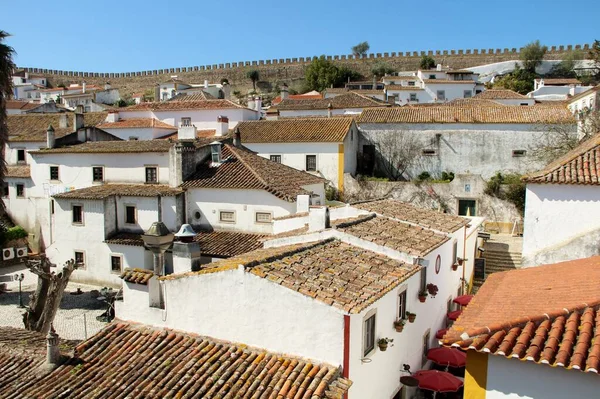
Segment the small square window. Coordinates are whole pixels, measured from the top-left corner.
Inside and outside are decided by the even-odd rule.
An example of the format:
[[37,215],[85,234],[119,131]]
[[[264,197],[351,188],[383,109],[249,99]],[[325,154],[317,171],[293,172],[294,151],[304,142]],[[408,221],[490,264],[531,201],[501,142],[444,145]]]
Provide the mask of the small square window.
[[316,161],[316,155],[306,155],[306,171],[315,171],[317,170]]
[[270,155],[270,160],[274,162],[281,163],[281,155]]
[[522,157],[526,156],[527,151],[525,150],[513,150],[512,152],[512,156],[515,157]]
[[17,163],[24,163],[26,162],[25,151],[24,149],[18,149],[17,152]]
[[101,166],[94,166],[92,169],[93,178],[93,182],[103,182],[103,169],[105,169]]
[[375,346],[375,334],[376,318],[376,314],[373,315],[367,318],[363,323],[363,356],[366,356],[374,350]]
[[270,223],[272,220],[272,213],[268,212],[256,212],[255,217],[256,224],[257,223]]
[[191,117],[182,117],[181,120],[181,126],[184,127],[190,127],[192,125],[191,122]]
[[408,86],[415,86],[415,82],[413,81],[408,81]]
[[222,222],[230,223],[234,223],[235,221],[235,212],[231,211],[220,211],[219,216],[219,220]]
[[472,91],[470,90],[464,90],[464,94],[463,97],[466,98],[471,98],[472,96]]
[[85,268],[85,259],[84,252],[80,251],[75,251],[74,253],[74,257],[75,263],[78,268]]
[[146,183],[156,183],[158,182],[157,175],[157,168],[155,167],[147,167],[145,168],[146,178]]
[[59,167],[57,166],[50,166],[50,180],[59,180]]
[[126,210],[125,221],[126,224],[135,224],[136,222],[136,207],[134,206],[126,206]]
[[417,94],[415,93],[410,93],[410,95],[409,100],[415,102],[413,101],[417,101]]
[[75,224],[83,224],[83,206],[81,205],[73,205],[72,208],[72,223]]
[[24,184],[16,184],[16,197],[20,198],[24,198],[25,197]]
[[436,75],[434,74],[430,74],[429,77],[429,79],[436,79]]
[[119,255],[111,255],[111,272],[116,273],[121,273],[122,271],[122,257]]
[[422,155],[427,156],[435,156],[437,154],[436,150],[432,149],[423,149],[422,151]]

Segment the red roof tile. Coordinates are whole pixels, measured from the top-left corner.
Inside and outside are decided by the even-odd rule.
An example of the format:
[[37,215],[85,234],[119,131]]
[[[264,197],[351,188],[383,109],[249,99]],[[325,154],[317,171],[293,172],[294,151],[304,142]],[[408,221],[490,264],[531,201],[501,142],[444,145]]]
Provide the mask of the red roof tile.
[[31,178],[30,170],[30,166],[28,165],[7,165],[6,168],[6,172],[5,177],[14,178]]
[[243,143],[263,143],[316,142],[343,142],[353,123],[353,119],[349,118],[339,118],[304,118],[277,120],[253,121],[240,122],[237,127],[240,132]]
[[123,108],[120,111],[124,112],[131,111],[150,110],[155,111],[183,110],[222,109],[243,109],[244,107],[234,103],[230,100],[218,99],[212,100],[184,101],[149,102],[147,103],[142,103]]
[[121,279],[127,282],[140,284],[143,285],[147,285],[149,281],[154,275],[153,271],[151,270],[136,268],[130,269],[132,268],[126,268],[121,275]]
[[6,109],[30,110],[41,106],[43,104],[24,101],[14,100],[10,100],[6,101]]
[[350,91],[346,94],[339,95],[331,98],[311,100],[306,99],[300,100],[285,99],[275,107],[280,110],[302,110],[327,109],[331,103],[332,109],[359,108],[380,107],[389,106],[389,104],[379,100]]
[[504,89],[489,89],[491,90],[486,90],[480,93],[475,95],[474,98],[479,99],[529,99],[525,96],[512,90]]
[[123,119],[116,122],[104,122],[95,126],[102,129],[113,129],[136,128],[155,128],[162,129],[177,130],[177,127],[163,122],[155,118],[132,118],[128,119]]
[[182,193],[183,189],[162,184],[102,184],[74,190],[54,195],[53,198],[64,199],[102,199],[117,195],[122,196],[154,197],[159,195],[166,196],[174,196]]

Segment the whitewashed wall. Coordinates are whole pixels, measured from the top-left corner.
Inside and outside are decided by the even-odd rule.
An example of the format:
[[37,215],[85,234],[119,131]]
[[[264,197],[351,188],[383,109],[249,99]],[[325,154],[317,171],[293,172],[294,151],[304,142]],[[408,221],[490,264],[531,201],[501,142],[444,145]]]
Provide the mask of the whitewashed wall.
[[155,118],[169,124],[176,126],[180,125],[182,116],[191,118],[191,122],[199,129],[217,129],[217,118],[220,116],[227,116],[229,119],[229,129],[234,128],[239,122],[249,120],[256,120],[260,118],[257,112],[249,109],[229,108],[224,109],[215,109],[205,110],[201,109],[185,110],[155,111],[129,111],[125,109],[119,110],[119,114],[122,119],[139,118]]
[[[293,117],[316,116],[328,116],[328,109],[308,109],[306,110],[280,110],[280,117]],[[362,112],[363,108],[347,108],[343,109],[332,109],[332,116],[353,114],[357,115]]]
[[29,153],[29,151],[38,150],[43,147],[46,147],[46,142],[8,142],[5,147],[5,160],[8,165],[13,165],[17,164],[17,157],[19,149],[25,149],[25,164],[32,164],[32,157]]
[[[7,212],[15,224],[23,227],[27,232],[35,232],[35,200],[29,197],[32,190],[32,183],[31,179],[17,178],[4,178],[9,187],[9,196],[2,199],[6,207]],[[24,184],[24,197],[22,198],[16,196],[17,190],[17,184]]]
[[436,83],[434,84],[430,83],[425,85],[425,90],[432,93],[432,97],[438,100],[438,102],[442,102],[442,100],[438,98],[437,93],[438,90],[442,90],[445,91],[445,101],[450,101],[456,99],[460,99],[465,98],[464,93],[465,89],[471,91],[471,97],[475,95],[475,91],[474,90],[475,86],[474,82],[465,81],[465,83],[440,84]]
[[132,137],[136,137],[140,140],[150,140],[159,138],[173,133],[177,131],[177,128],[170,129],[156,128],[115,128],[117,129],[109,128],[102,128],[102,130],[108,133],[120,138],[124,140],[128,140]]

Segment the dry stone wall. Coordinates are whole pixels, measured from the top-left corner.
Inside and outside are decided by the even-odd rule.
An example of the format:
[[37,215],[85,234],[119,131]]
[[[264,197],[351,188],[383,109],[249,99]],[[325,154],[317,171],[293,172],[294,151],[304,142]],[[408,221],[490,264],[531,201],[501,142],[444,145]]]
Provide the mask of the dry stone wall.
[[[173,75],[184,81],[192,83],[201,83],[205,80],[217,82],[224,78],[228,79],[234,90],[243,90],[252,86],[250,80],[246,78],[246,72],[251,69],[259,70],[261,81],[272,82],[284,82],[293,85],[303,80],[306,67],[315,57],[292,58],[251,61],[242,61],[218,64],[130,72],[110,73],[55,70],[31,67],[20,67],[28,72],[45,75],[53,86],[75,82],[84,81],[90,84],[103,84],[108,81],[115,87],[119,88],[122,95],[129,95],[133,92],[143,91],[169,79]],[[341,66],[345,66],[358,72],[365,76],[369,76],[371,67],[375,62],[383,61],[397,70],[409,70],[418,68],[420,58],[424,55],[430,55],[439,63],[456,68],[463,68],[492,63],[518,59],[520,48],[505,49],[476,49],[372,53],[362,57],[347,55],[326,56],[327,59]],[[575,49],[589,50],[590,44],[581,45],[551,46],[546,55],[546,59],[560,59],[565,52]]]

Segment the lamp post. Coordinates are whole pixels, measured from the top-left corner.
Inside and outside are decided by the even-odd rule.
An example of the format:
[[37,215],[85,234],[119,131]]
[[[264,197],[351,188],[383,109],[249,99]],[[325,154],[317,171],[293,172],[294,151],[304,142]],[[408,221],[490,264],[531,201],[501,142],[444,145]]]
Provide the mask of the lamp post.
[[23,281],[25,276],[24,275],[23,273],[19,274],[15,274],[13,279],[19,281],[19,303],[18,307],[21,308],[25,308],[22,301],[22,281]]

